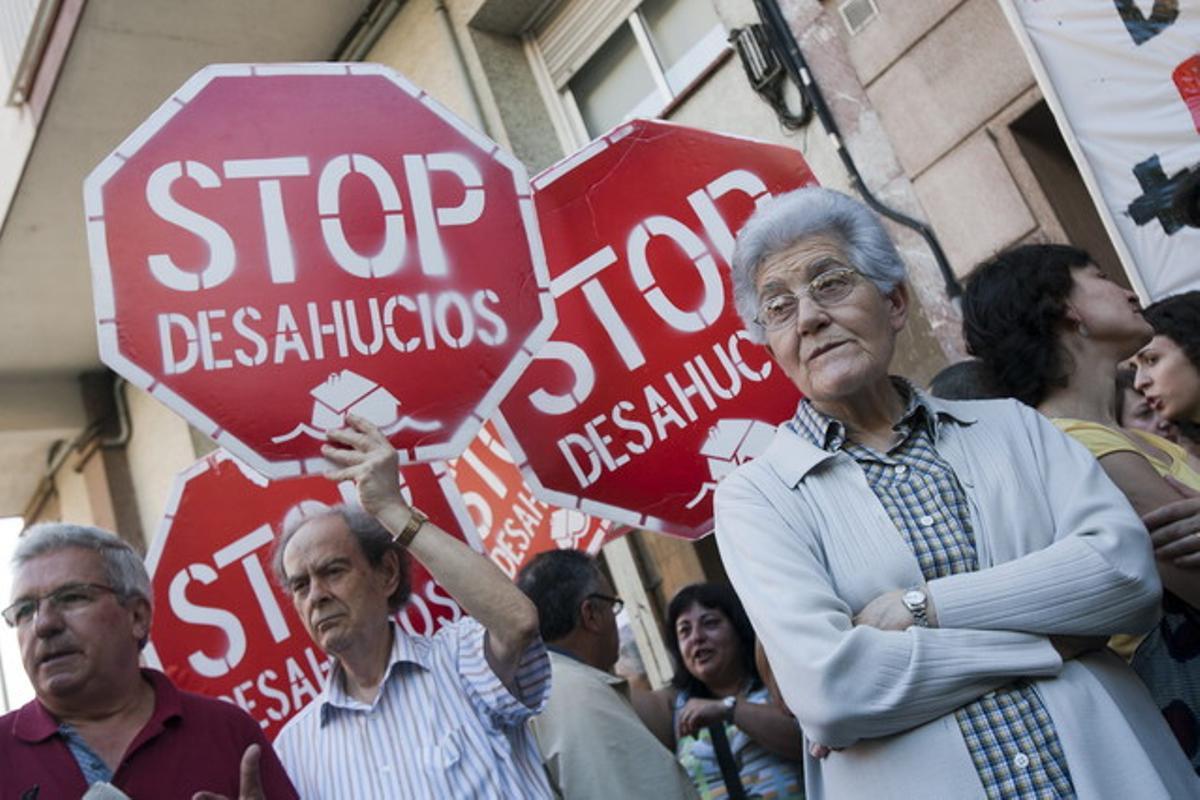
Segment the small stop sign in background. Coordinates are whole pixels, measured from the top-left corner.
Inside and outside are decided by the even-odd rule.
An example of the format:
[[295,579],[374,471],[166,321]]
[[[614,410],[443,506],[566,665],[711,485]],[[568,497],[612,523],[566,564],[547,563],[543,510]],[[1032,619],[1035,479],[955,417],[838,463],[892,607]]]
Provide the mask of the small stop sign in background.
[[501,442],[493,424],[489,422],[460,458],[450,463],[450,472],[479,533],[485,551],[496,565],[510,578],[515,578],[521,569],[539,553],[557,549],[575,549],[594,556],[616,531],[609,521],[589,516],[575,509],[553,507],[537,497],[527,485],[520,471]]
[[560,320],[550,339],[501,405],[496,425],[531,487],[547,502],[634,526],[688,538],[701,537],[712,529],[712,493],[717,481],[738,464],[761,452],[777,424],[793,413],[800,396],[762,347],[750,341],[734,308],[727,272],[735,235],[754,209],[775,195],[816,181],[797,150],[641,119],[622,126],[535,178],[535,198]]
[[[319,476],[270,483],[219,450],[185,470],[178,478],[162,524],[146,560],[152,583],[154,610],[147,662],[165,671],[180,687],[237,703],[258,721],[272,739],[287,721],[322,690],[329,668],[325,656],[312,642],[293,609],[290,599],[271,576],[270,554],[287,521],[356,498],[350,483],[338,485]],[[410,502],[422,509],[436,524],[480,549],[479,540],[456,488],[441,466],[415,465],[401,469],[402,488]],[[464,612],[414,559],[410,603],[396,615],[400,625],[415,635],[433,634],[443,622],[457,620]]]
[[216,65],[201,70],[93,171],[84,186],[98,336],[103,361],[265,475],[282,477],[324,469],[319,449],[324,432],[351,410],[384,428],[406,463],[454,457],[466,447],[553,326],[554,312],[525,170],[515,159],[388,68],[371,64]]

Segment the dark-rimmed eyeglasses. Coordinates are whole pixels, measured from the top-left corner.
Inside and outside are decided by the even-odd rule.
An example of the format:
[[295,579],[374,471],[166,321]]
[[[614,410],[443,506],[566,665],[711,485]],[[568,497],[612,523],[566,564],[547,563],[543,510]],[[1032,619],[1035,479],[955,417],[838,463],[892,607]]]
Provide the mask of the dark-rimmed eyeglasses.
[[43,601],[48,602],[56,613],[66,614],[77,611],[94,603],[104,592],[120,596],[121,593],[109,586],[92,583],[73,583],[64,585],[44,595],[18,599],[0,613],[7,624],[14,628],[31,623],[38,613]]
[[824,308],[837,304],[848,297],[863,276],[856,270],[850,267],[838,267],[819,274],[797,292],[785,290],[774,292],[762,300],[755,322],[768,331],[779,330],[793,323],[797,315],[801,296],[806,295],[817,305]]
[[620,613],[624,606],[623,600],[619,597],[606,595],[599,593],[592,593],[587,596],[590,599],[598,599],[611,603],[614,615]]

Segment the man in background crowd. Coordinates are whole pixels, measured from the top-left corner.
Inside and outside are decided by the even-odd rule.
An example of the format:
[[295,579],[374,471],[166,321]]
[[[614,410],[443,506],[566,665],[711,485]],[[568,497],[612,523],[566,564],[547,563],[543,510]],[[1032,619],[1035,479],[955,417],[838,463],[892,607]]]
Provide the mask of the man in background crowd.
[[560,550],[541,553],[522,569],[517,584],[538,608],[542,636],[549,650],[554,684],[545,711],[531,723],[549,773],[566,800],[645,797],[660,798],[697,798],[692,782],[670,752],[641,721],[630,702],[630,689],[625,679],[610,673],[619,656],[619,637],[616,618],[622,603],[593,559],[578,551]]

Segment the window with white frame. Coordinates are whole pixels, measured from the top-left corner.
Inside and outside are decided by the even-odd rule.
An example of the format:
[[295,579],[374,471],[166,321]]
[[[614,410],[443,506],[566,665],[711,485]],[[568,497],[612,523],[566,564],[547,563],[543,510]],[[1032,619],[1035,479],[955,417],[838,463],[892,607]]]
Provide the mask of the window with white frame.
[[527,46],[546,95],[552,96],[552,112],[564,147],[571,149],[603,133],[628,118],[658,116],[727,49],[726,32],[710,0],[568,0],[554,8],[544,23],[527,39]]

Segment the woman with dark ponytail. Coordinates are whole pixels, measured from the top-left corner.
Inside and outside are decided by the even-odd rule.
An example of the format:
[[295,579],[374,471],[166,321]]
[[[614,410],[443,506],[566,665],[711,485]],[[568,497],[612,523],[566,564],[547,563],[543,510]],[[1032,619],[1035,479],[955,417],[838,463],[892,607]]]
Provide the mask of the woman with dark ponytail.
[[[1143,317],[1136,294],[1112,282],[1081,249],[1060,245],[1025,245],[1002,252],[979,267],[968,280],[963,301],[964,333],[969,350],[983,362],[997,389],[1038,409],[1064,431],[1088,448],[1152,529],[1159,573],[1165,588],[1163,622],[1146,637],[1114,636],[1109,645],[1126,657],[1149,687],[1195,767],[1200,768],[1200,648],[1183,646],[1200,633],[1196,608],[1200,603],[1200,537],[1189,533],[1200,528],[1200,467],[1180,446],[1148,431],[1121,428],[1117,415],[1117,366],[1149,343],[1155,331]],[[1155,525],[1156,515],[1183,508],[1187,524],[1165,529]]]

